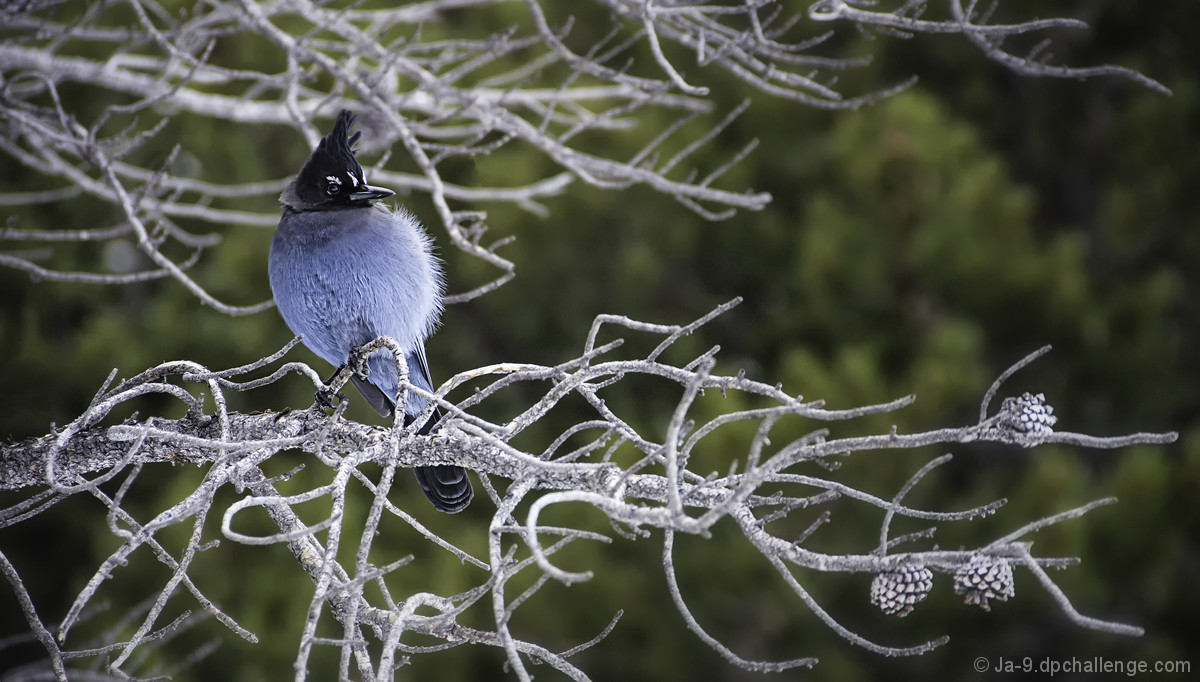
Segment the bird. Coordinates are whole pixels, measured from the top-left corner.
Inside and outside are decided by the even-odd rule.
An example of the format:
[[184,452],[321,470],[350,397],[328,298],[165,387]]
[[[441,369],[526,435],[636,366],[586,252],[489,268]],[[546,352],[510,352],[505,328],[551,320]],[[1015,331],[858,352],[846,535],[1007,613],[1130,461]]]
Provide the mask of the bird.
[[[348,363],[351,349],[386,335],[403,347],[410,383],[426,391],[434,391],[423,345],[438,323],[443,305],[444,277],[431,240],[417,219],[402,208],[390,208],[379,201],[395,194],[390,190],[369,185],[354,148],[362,131],[351,133],[356,117],[349,110],[341,110],[330,133],[321,139],[305,165],[280,195],[281,218],[273,236],[268,263],[269,278],[276,305],[287,326],[318,356],[339,369]],[[450,465],[415,466],[416,478],[432,504],[441,512],[456,513],[466,508],[474,495],[464,468]],[[393,354],[385,348],[367,357],[367,378],[354,374],[351,379],[367,403],[385,418],[394,414],[399,378]],[[428,400],[409,389],[403,409],[407,426],[426,408]],[[436,411],[417,432],[428,434],[442,416]]]

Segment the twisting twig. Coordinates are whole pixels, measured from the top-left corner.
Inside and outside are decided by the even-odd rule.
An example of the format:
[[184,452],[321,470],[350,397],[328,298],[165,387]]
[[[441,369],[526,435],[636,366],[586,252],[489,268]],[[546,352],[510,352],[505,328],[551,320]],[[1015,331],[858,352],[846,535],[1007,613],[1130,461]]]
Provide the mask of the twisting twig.
[[[79,594],[59,630],[64,638],[111,576],[147,545],[172,573],[113,662],[120,666],[159,632],[164,606],[180,584],[210,613],[246,639],[256,638],[204,595],[202,581],[188,574],[194,558],[209,546],[201,541],[208,514],[219,510],[221,536],[244,545],[287,544],[316,587],[297,652],[298,670],[307,667],[323,621],[330,616],[343,626],[341,668],[388,669],[398,653],[420,651],[402,641],[405,631],[441,638],[449,645],[466,641],[500,647],[520,679],[528,678],[523,656],[533,656],[580,680],[586,677],[562,657],[519,639],[509,626],[514,611],[530,601],[549,580],[575,582],[594,578],[596,570],[567,571],[551,563],[551,556],[576,539],[610,542],[610,537],[582,529],[544,526],[538,519],[551,504],[585,504],[602,512],[622,535],[663,533],[664,561],[676,606],[689,628],[732,663],[757,671],[812,664],[808,658],[770,664],[745,660],[706,633],[679,594],[670,547],[677,532],[705,537],[713,524],[731,517],[743,531],[749,546],[774,566],[797,597],[831,628],[853,643],[887,655],[923,653],[943,640],[899,648],[879,646],[845,628],[816,603],[785,564],[826,572],[883,574],[907,566],[926,566],[949,572],[961,571],[980,555],[1031,567],[1071,619],[1079,625],[1132,635],[1137,629],[1079,615],[1039,567],[1071,563],[1071,559],[1031,556],[1021,536],[1079,516],[1109,499],[1031,522],[974,550],[915,550],[900,554],[889,553],[898,543],[928,542],[935,528],[889,539],[890,522],[898,515],[936,523],[963,522],[995,511],[1003,501],[955,513],[925,510],[902,504],[909,490],[949,456],[936,458],[914,473],[889,502],[828,478],[793,472],[796,467],[835,455],[986,440],[1015,442],[1000,419],[918,433],[836,437],[827,428],[776,446],[769,442],[772,427],[788,417],[835,422],[903,408],[911,399],[847,410],[829,410],[743,376],[715,374],[714,350],[675,366],[661,360],[673,343],[737,303],[733,301],[687,325],[651,324],[617,316],[598,316],[576,358],[555,367],[515,364],[470,370],[425,396],[447,414],[441,429],[424,437],[398,420],[385,429],[345,421],[342,402],[332,417],[317,409],[244,415],[228,411],[224,390],[248,391],[302,374],[312,384],[315,371],[285,359],[295,340],[263,360],[216,372],[190,362],[168,362],[115,384],[111,374],[87,410],[62,431],[40,439],[0,447],[0,462],[35,462],[8,467],[39,475],[4,480],[9,487],[52,482],[58,497],[87,492],[101,500],[120,544]],[[497,508],[489,528],[488,561],[483,563],[437,536],[389,498],[395,468],[450,463],[514,481],[503,495],[485,485]],[[365,588],[411,563],[406,557],[378,567],[369,560],[373,537],[385,523],[408,524],[440,548],[488,570],[483,582],[467,592],[445,597],[422,593],[395,599],[385,585],[381,604]],[[791,511],[827,503],[841,497],[882,511],[880,529],[863,554],[828,554],[802,548],[807,532],[794,542],[773,536],[765,527]],[[158,461],[189,462],[209,467],[197,491],[140,525],[120,509],[141,468]],[[647,376],[682,391],[662,437],[640,432],[596,395],[598,390],[635,375]],[[704,477],[687,466],[723,425],[758,421],[738,468]],[[325,483],[284,495],[276,486],[289,478],[268,479],[259,468],[272,454],[292,447],[310,452],[333,473]],[[510,442],[572,393],[582,395],[597,413],[530,452]],[[175,397],[188,408],[185,417],[97,427],[111,411],[149,391]],[[494,424],[475,414],[476,408],[520,384],[550,380],[543,395],[512,424]],[[774,401],[775,406],[721,414],[696,427],[691,414],[700,391],[713,388]],[[605,323],[661,339],[646,357],[629,360],[615,357],[623,343],[596,344]],[[1039,439],[1103,447],[1174,440],[1175,433],[1100,438],[1051,430]],[[457,619],[470,604],[491,595],[495,631],[467,635]],[[348,527],[344,511],[358,481],[373,501],[364,527]],[[263,508],[279,532],[250,535],[235,528],[240,512]],[[601,444],[614,433],[644,456],[631,464],[620,466],[605,454]],[[40,512],[57,498],[43,496],[0,514],[10,525]],[[176,557],[156,537],[181,524],[190,524],[190,540]],[[574,436],[596,428],[605,436],[565,455],[549,458]],[[329,499],[327,515],[303,523],[291,507]],[[524,570],[538,572],[530,588],[511,600],[505,587]],[[172,381],[203,385],[211,397],[211,413],[187,391]],[[355,351],[361,359],[380,349],[400,350],[394,339],[379,338]],[[216,510],[219,490],[244,486],[250,491]],[[381,633],[384,650],[378,660],[364,644],[371,632]],[[107,497],[97,486],[127,473],[116,497]],[[486,384],[456,404],[451,395],[466,383]],[[352,559],[343,566],[336,551],[344,542],[357,543]],[[343,385],[359,363],[350,362],[328,389]],[[384,467],[377,483],[360,469],[370,463]],[[435,606],[438,617],[417,615],[419,605]],[[401,390],[421,390],[409,383],[400,365]],[[516,508],[529,503],[523,522],[514,517]],[[754,509],[778,507],[759,520]]]
[[[1078,562],[1077,558],[1033,556],[1025,536],[1111,502],[1107,499],[1015,525],[1015,530],[956,551],[930,547],[936,529],[996,512],[1004,500],[957,512],[923,509],[904,500],[948,455],[928,461],[890,496],[869,493],[829,473],[836,458],[980,441],[1025,447],[1054,443],[1101,448],[1172,442],[1175,432],[1102,437],[1059,430],[1041,394],[1006,398],[994,416],[987,413],[1003,382],[1046,351],[1036,351],[1002,374],[983,396],[978,423],[919,431],[846,436],[839,423],[905,409],[913,396],[837,411],[764,382],[718,371],[716,345],[673,361],[681,340],[739,303],[735,298],[689,324],[663,324],[614,315],[596,316],[575,358],[553,365],[511,361],[463,371],[432,392],[412,385],[394,339],[369,342],[327,386],[307,363],[286,360],[298,340],[255,362],[216,371],[189,360],[165,362],[119,382],[115,369],[79,416],[38,438],[0,445],[0,488],[27,495],[0,512],[0,527],[21,525],[68,499],[106,523],[115,547],[91,571],[60,624],[46,624],[16,563],[0,552],[0,567],[48,664],[39,670],[65,679],[69,660],[93,659],[90,674],[130,677],[144,653],[207,616],[252,643],[261,636],[240,625],[241,605],[218,605],[208,592],[213,576],[197,572],[198,557],[226,546],[286,545],[313,590],[295,649],[295,676],[302,679],[321,647],[337,647],[340,678],[389,679],[407,657],[469,644],[496,647],[519,679],[531,679],[529,663],[544,663],[574,680],[588,678],[570,659],[613,632],[621,611],[593,638],[558,654],[523,638],[515,617],[552,584],[604,577],[604,565],[578,567],[562,550],[584,541],[663,536],[662,562],[672,599],[686,627],[733,665],[766,672],[813,664],[814,658],[751,662],[706,631],[680,591],[673,543],[681,532],[705,541],[714,525],[728,519],[740,529],[742,547],[776,570],[794,598],[847,641],[885,655],[924,653],[945,638],[906,647],[881,647],[843,625],[813,599],[796,569],[898,580],[947,572],[976,604],[991,598],[1013,566],[1028,568],[1073,624],[1133,636],[1140,628],[1083,616],[1043,569]],[[451,245],[493,273],[446,302],[471,300],[512,280],[517,268],[503,250],[517,232],[481,209],[503,202],[539,216],[577,180],[607,190],[646,186],[711,221],[765,206],[772,197],[729,178],[758,141],[725,142],[750,100],[722,111],[714,85],[731,79],[773,97],[822,109],[856,108],[909,87],[912,78],[874,91],[843,92],[837,74],[868,61],[837,56],[834,32],[806,33],[802,14],[769,0],[714,5],[630,0],[599,0],[612,24],[579,32],[574,19],[551,19],[551,3],[525,0],[523,20],[494,27],[421,30],[467,5],[481,14],[490,0],[438,0],[380,9],[302,1],[210,0],[180,14],[154,0],[91,4],[68,16],[36,0],[2,12],[8,39],[0,48],[0,153],[35,182],[0,197],[16,215],[0,232],[0,264],[39,279],[86,284],[171,283],[220,313],[239,315],[263,311],[273,303],[240,304],[218,298],[206,260],[234,231],[272,228],[280,217],[274,200],[297,169],[279,168],[249,184],[211,175],[206,139],[158,139],[194,122],[207,131],[287,129],[312,146],[338,108],[356,110],[364,133],[363,159],[381,185],[422,194]],[[1120,77],[1162,93],[1162,84],[1122,67],[1050,66],[1044,41],[1021,57],[1003,48],[1005,38],[1083,28],[1083,23],[1062,17],[996,25],[971,2],[930,9],[920,2],[873,3],[821,0],[806,11],[812,20],[898,35],[959,34],[990,60],[1041,77]],[[238,412],[262,388],[298,382],[336,395],[373,351],[393,352],[403,404],[407,390],[427,398],[427,413],[406,427],[400,411],[386,428],[349,422],[345,407]],[[396,469],[442,464],[468,466],[487,493],[472,508],[492,511],[484,558],[439,535],[395,480]],[[423,553],[378,559],[376,537],[397,526],[459,562],[471,587],[446,595],[399,578]],[[140,604],[124,608],[101,645],[79,647],[79,626],[111,594],[113,578],[141,560],[167,569]],[[879,526],[852,537],[856,550],[833,555],[810,548],[811,533],[835,520],[827,506],[835,500],[878,516]],[[158,464],[203,468],[187,493],[137,516],[126,510]],[[611,388],[634,378],[677,398],[662,424],[610,397]],[[455,185],[454,161],[528,157],[512,176]],[[113,222],[45,226],[32,218],[59,201],[77,215],[118,215]],[[599,530],[548,521],[552,505],[591,508],[609,524]],[[551,433],[546,416],[569,401],[583,405],[580,419]],[[652,338],[652,351],[632,357],[621,339],[600,341],[610,330]],[[291,449],[307,453],[305,463],[269,477],[269,460]],[[784,520],[811,508],[816,518],[803,533],[778,537]],[[148,395],[176,411],[124,417]],[[709,391],[743,398],[714,413],[702,396]],[[215,50],[243,37],[261,43],[246,62],[239,50]],[[80,87],[102,94],[77,110],[65,93]],[[925,529],[892,537],[897,517],[922,520]],[[804,436],[772,444],[783,423],[799,423]],[[724,459],[717,473],[694,470],[715,449]],[[262,511],[274,527],[246,526],[245,513]],[[435,408],[445,419],[427,436],[419,428]],[[199,606],[197,616],[167,614],[180,600]],[[123,245],[135,256],[124,264],[102,255]],[[732,449],[724,434],[739,429],[745,440]],[[490,607],[491,622],[480,626],[473,612]]]

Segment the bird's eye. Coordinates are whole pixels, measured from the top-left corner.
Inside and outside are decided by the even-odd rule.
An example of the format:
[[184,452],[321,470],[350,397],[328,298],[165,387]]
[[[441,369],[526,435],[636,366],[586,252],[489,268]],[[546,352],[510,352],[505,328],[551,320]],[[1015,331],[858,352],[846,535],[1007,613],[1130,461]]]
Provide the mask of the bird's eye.
[[342,180],[335,175],[327,175],[325,178],[325,192],[330,197],[335,197],[341,192]]

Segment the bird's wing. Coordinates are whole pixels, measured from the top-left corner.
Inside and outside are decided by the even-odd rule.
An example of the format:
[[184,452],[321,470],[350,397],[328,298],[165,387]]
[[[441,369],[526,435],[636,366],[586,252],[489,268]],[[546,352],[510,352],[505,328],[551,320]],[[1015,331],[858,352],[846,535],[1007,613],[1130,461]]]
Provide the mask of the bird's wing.
[[411,373],[412,365],[411,358],[415,356],[419,372],[419,376],[410,376],[410,382],[432,392],[434,390],[427,362],[425,350],[422,343],[416,343],[414,348],[410,353],[410,360],[409,364]]
[[[356,374],[351,374],[351,381],[355,385],[366,401],[377,413],[384,417],[388,417],[393,414],[395,397],[388,394],[368,379],[364,379]],[[423,344],[418,343],[413,350],[408,353],[406,358],[410,374],[409,379],[410,383],[432,392],[433,388]],[[439,419],[440,412],[435,410],[435,417],[429,421],[430,425],[436,423]],[[425,401],[420,398],[419,403],[423,406]]]
[[351,380],[369,405],[382,417],[388,417],[392,415],[393,411],[393,399],[385,394],[383,390],[371,383],[367,380],[360,377],[356,374],[351,374]]
[[[408,356],[410,372],[414,369],[413,359],[420,376],[410,376],[410,382],[431,392],[434,390],[426,358],[425,350],[422,343],[417,343]],[[428,433],[441,419],[441,412],[436,406],[431,417],[420,430],[421,434]]]

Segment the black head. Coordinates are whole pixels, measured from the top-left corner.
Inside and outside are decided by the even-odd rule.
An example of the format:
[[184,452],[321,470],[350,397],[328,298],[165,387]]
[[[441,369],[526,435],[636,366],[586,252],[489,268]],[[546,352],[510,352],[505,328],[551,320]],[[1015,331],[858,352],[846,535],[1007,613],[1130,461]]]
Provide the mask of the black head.
[[290,208],[303,211],[326,210],[368,206],[371,201],[393,195],[393,191],[368,185],[362,168],[356,160],[354,146],[362,133],[349,134],[356,117],[347,110],[341,110],[332,131],[322,139],[296,178],[283,193],[280,200]]

